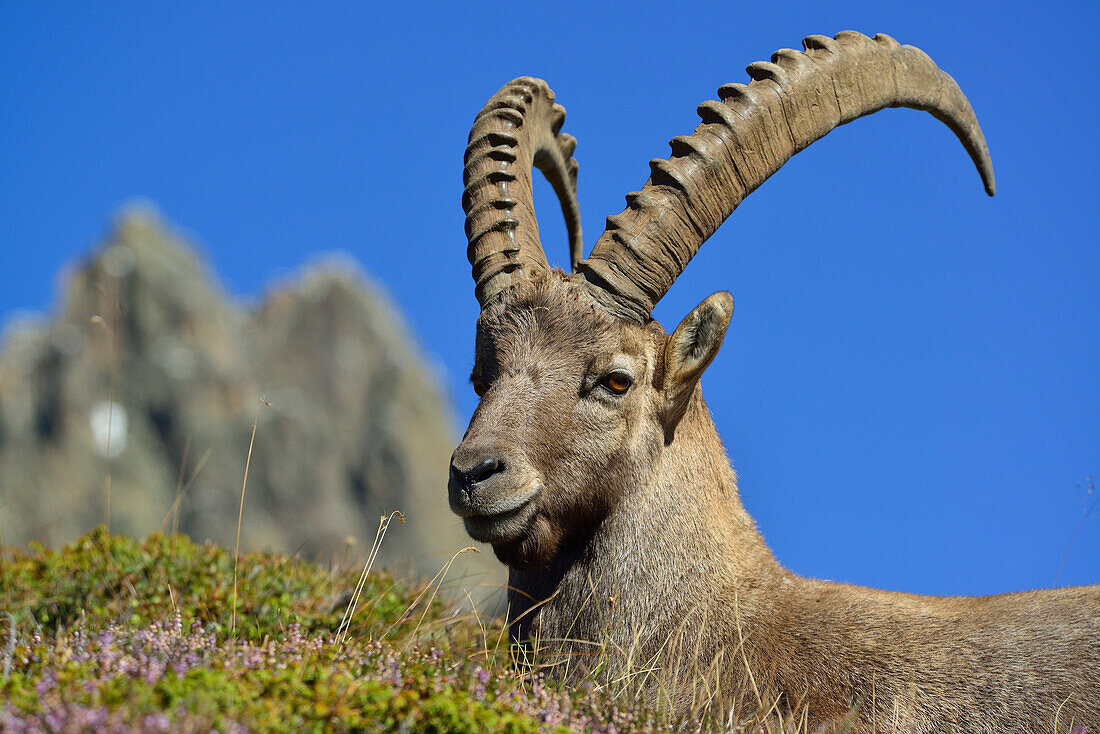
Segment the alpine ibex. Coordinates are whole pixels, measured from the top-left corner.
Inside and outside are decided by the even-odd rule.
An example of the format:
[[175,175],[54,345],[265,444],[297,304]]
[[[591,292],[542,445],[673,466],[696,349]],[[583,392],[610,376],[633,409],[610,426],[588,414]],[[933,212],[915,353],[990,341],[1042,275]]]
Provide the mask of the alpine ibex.
[[[846,31],[834,37],[810,36],[803,53],[785,49],[747,68],[752,83],[727,85],[698,109],[703,121],[692,135],[672,138],[672,158],[652,161],[650,178],[582,260],[573,138],[560,132],[565,113],[543,80],[514,79],[490,99],[473,124],[465,160],[463,203],[476,296],[480,303],[472,383],[481,400],[450,466],[449,501],[473,539],[490,543],[509,571],[510,626],[514,637],[566,655],[574,672],[601,651],[601,676],[629,675],[650,664],[678,711],[700,690],[723,706],[754,698],[813,727],[926,732],[1066,732],[1072,725],[1100,731],[1100,585],[968,599],[916,596],[801,578],[779,566],[739,500],[737,481],[698,387],[701,375],[721,346],[734,304],[725,291],[707,297],[667,336],[650,312],[703,243],[750,193],[795,154],[839,125],[890,106],[928,110],[958,135],[992,196],[994,179],[986,144],[970,105],[954,81],[918,49]],[[531,166],[542,170],[560,199],[569,232],[572,274],[550,268],[540,244],[532,203]]]

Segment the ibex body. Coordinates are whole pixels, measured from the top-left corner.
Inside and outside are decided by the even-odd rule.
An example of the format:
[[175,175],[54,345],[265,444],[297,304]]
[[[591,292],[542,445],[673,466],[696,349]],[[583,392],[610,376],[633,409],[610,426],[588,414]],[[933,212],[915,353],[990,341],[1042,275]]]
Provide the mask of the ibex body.
[[[705,299],[669,336],[649,314],[702,243],[752,190],[799,150],[845,122],[891,105],[928,110],[955,130],[993,193],[993,176],[985,143],[969,105],[955,84],[920,51],[886,38],[844,34],[806,39],[807,53],[778,51],[772,63],[749,66],[754,83],[722,87],[723,101],[700,105],[703,123],[692,136],[673,139],[673,159],[651,163],[653,175],[582,262],[571,138],[559,132],[564,113],[542,81],[520,78],[495,95],[475,121],[467,154],[465,207],[477,296],[482,303],[472,380],[482,399],[451,462],[450,502],[473,538],[491,544],[509,568],[512,635],[566,655],[561,669],[576,672],[599,658],[607,676],[649,676],[681,712],[698,705],[769,707],[809,724],[883,731],[1067,731],[1071,724],[1100,728],[1100,586],[977,598],[940,598],[885,592],[799,578],[778,565],[739,500],[737,481],[702,397],[698,379],[717,353],[732,315],[732,297],[722,292]],[[550,269],[538,241],[530,190],[531,165],[541,168],[560,196],[570,230],[573,275]]]

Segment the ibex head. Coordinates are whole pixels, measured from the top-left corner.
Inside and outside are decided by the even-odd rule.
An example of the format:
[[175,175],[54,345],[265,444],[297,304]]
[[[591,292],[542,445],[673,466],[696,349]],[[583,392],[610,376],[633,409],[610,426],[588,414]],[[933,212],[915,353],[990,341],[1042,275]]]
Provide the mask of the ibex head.
[[[673,138],[671,159],[651,161],[651,176],[641,191],[627,195],[627,210],[611,218],[587,260],[582,260],[573,138],[560,132],[565,113],[543,81],[526,77],[513,80],[492,97],[475,120],[466,154],[464,206],[476,295],[481,304],[472,381],[482,399],[452,460],[448,498],[473,538],[493,544],[499,559],[515,568],[537,568],[551,563],[571,537],[582,537],[600,523],[627,492],[647,484],[686,416],[706,409],[696,397],[700,375],[718,352],[733,310],[733,299],[722,291],[702,301],[669,336],[651,317],[651,311],[704,242],[744,199],[792,156],[839,125],[887,107],[905,106],[929,111],[954,131],[973,159],[991,195],[995,185],[987,148],[973,113],[957,84],[922,52],[883,35],[870,38],[846,31],[834,38],[812,36],[804,40],[805,53],[785,49],[748,68],[752,83],[723,85],[716,100],[699,106],[702,123],[692,135]],[[531,167],[540,168],[558,194],[569,232],[572,274],[550,268],[541,246],[532,203]]]
[[706,299],[669,338],[655,321],[644,324],[610,315],[595,303],[582,286],[561,274],[551,272],[509,289],[485,307],[479,319],[473,383],[482,397],[463,442],[453,454],[449,501],[474,539],[492,543],[500,560],[516,568],[545,566],[569,537],[582,534],[602,521],[624,491],[647,481],[665,444],[670,441],[707,364],[716,354],[733,310],[732,298],[723,292]]

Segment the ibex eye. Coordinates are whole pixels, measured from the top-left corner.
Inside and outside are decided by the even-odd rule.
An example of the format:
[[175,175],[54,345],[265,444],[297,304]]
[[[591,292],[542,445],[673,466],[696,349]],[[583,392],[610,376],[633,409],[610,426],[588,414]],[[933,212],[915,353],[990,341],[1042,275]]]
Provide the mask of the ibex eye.
[[472,386],[475,393],[478,397],[482,397],[487,390],[487,386],[482,380],[478,379],[474,379],[472,382]]
[[604,377],[603,383],[612,393],[621,395],[628,391],[633,383],[633,379],[630,375],[623,372],[613,372]]

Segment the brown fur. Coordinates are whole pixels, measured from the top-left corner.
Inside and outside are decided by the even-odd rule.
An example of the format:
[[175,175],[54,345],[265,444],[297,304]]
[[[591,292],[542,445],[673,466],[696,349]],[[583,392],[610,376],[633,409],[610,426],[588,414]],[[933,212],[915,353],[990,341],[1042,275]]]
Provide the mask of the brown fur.
[[[583,675],[603,651],[605,681],[632,674],[667,694],[680,714],[700,706],[700,696],[712,696],[710,711],[762,706],[825,730],[933,732],[1050,732],[1067,732],[1071,723],[1100,732],[1100,586],[981,597],[929,597],[880,591],[801,578],[780,567],[739,500],[737,481],[698,387],[698,377],[717,351],[728,322],[727,296],[709,298],[669,337],[655,321],[643,326],[610,317],[559,272],[503,292],[479,317],[474,378],[487,389],[451,464],[460,475],[489,455],[501,459],[500,469],[465,492],[452,475],[451,501],[475,539],[492,541],[498,557],[509,566],[513,636],[558,654],[562,674]],[[601,383],[614,370],[629,372],[634,385],[618,396]],[[487,519],[495,510],[530,495],[527,504]]]

